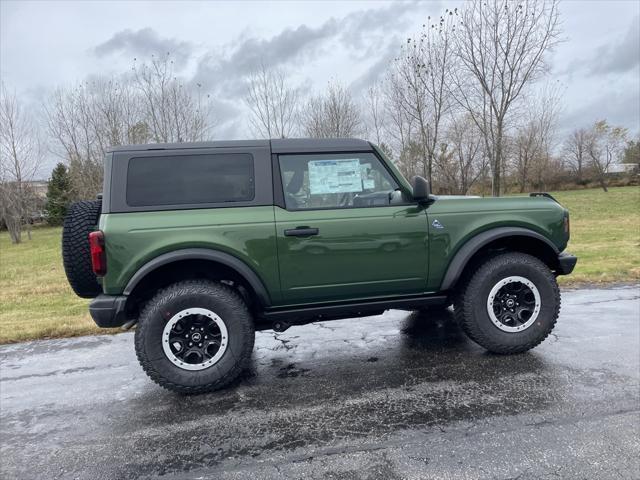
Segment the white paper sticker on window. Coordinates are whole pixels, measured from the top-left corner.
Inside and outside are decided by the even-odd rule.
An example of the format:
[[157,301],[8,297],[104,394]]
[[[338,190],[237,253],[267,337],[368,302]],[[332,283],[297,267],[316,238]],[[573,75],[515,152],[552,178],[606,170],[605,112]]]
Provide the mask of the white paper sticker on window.
[[338,160],[318,160],[309,162],[309,178],[310,194],[316,194],[342,193],[351,192],[361,192],[363,188],[361,168],[359,159],[342,159]]

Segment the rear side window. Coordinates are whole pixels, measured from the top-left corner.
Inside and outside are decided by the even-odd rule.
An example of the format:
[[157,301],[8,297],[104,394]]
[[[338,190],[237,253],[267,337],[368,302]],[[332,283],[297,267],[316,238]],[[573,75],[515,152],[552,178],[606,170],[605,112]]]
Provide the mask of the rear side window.
[[255,195],[254,174],[254,164],[252,155],[239,153],[224,154],[185,155],[131,158],[128,163],[126,199],[129,206],[175,205],[252,201]]

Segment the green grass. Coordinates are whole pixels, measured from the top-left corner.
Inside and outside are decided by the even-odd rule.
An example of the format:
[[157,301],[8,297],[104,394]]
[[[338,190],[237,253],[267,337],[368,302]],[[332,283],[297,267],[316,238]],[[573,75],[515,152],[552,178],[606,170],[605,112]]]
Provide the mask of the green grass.
[[[62,266],[60,248],[60,228],[38,228],[33,230],[33,239],[18,245],[11,245],[7,232],[0,232],[0,344],[35,339],[83,335],[106,331],[97,328],[89,316],[87,308],[88,301],[76,297],[68,285]],[[571,240],[568,250],[579,257],[578,264],[572,276],[560,277],[562,284],[621,282],[637,282],[640,278],[640,187],[620,187],[611,189],[608,193],[595,189],[559,192],[552,193],[571,213]]]
[[73,336],[104,332],[95,325],[88,313],[88,301],[77,297],[67,283],[61,260],[61,228],[37,228],[32,231],[32,241],[23,234],[23,243],[13,246],[6,231],[0,233],[0,344],[35,339]]
[[567,250],[578,257],[578,263],[572,275],[560,278],[560,284],[628,282],[637,282],[640,278],[640,187],[613,187],[606,193],[600,189],[594,189],[552,192],[552,195],[570,211],[571,237]]

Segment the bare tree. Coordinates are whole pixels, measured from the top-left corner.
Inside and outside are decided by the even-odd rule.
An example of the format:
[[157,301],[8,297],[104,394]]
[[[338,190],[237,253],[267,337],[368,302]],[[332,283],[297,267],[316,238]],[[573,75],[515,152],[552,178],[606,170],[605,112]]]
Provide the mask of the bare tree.
[[412,159],[411,163],[418,163],[414,160],[420,161],[422,171],[413,174],[420,173],[431,182],[432,157],[429,153],[429,108],[425,83],[420,79],[422,60],[418,56],[416,44],[409,39],[408,46],[403,47],[400,57],[394,62],[391,83],[394,90],[393,96],[402,115],[402,121],[414,127],[408,131],[409,136],[404,150],[411,155]]
[[437,160],[435,170],[438,180],[439,192],[466,195],[477,181],[484,175],[488,166],[488,161],[483,148],[484,143],[481,135],[471,118],[466,114],[453,119],[444,137],[445,141],[442,145],[442,151]]
[[383,139],[385,126],[385,108],[383,94],[383,88],[381,84],[375,83],[368,88],[366,92],[366,122],[368,130],[371,130],[377,145],[381,145],[383,143]]
[[284,71],[280,69],[267,69],[263,64],[259,69],[250,75],[249,80],[248,92],[245,100],[250,109],[252,114],[249,120],[254,135],[266,138],[285,138],[295,135],[298,124],[299,90],[288,85]]
[[535,175],[536,188],[544,189],[545,176],[554,146],[557,121],[561,106],[561,91],[555,86],[547,85],[538,92],[536,97],[529,101],[525,102],[522,115],[524,122],[518,127],[514,141],[513,150],[514,165],[520,192],[522,194]]
[[32,213],[34,194],[29,184],[38,170],[42,157],[38,132],[36,124],[19,103],[14,93],[9,93],[4,85],[0,86],[0,216],[7,226],[12,243],[20,243],[22,238],[22,227]]
[[[397,83],[397,77],[390,75],[385,84],[385,88],[383,89],[384,99],[384,115],[386,119],[386,132],[389,137],[393,149],[400,153],[407,150],[414,132],[413,119],[407,115],[403,103],[403,94],[401,89]],[[417,172],[412,175],[419,173]]]
[[[54,94],[50,102],[46,107],[49,130],[52,136],[58,143],[56,151],[69,162],[69,172],[72,179],[74,194],[75,198],[90,198],[100,191],[102,180],[102,157],[105,149],[111,142],[115,131],[111,131],[104,125],[96,107],[96,99],[101,93],[101,87],[104,83],[87,82],[69,90],[58,89]],[[110,105],[109,111],[112,113],[116,110],[115,105]],[[114,145],[121,144],[123,140],[119,139]]]
[[410,139],[409,139],[404,146],[399,152],[396,163],[400,170],[406,178],[412,178],[413,176],[423,174],[424,146]]
[[149,140],[149,132],[142,120],[142,106],[139,96],[127,79],[112,79],[97,77],[86,81],[70,89],[57,89],[45,107],[49,132],[55,141],[54,151],[68,162],[74,198],[79,199],[93,198],[102,188],[102,162],[105,151],[109,146],[136,143],[143,143]]
[[391,84],[396,90],[394,95],[406,116],[410,118],[415,126],[417,137],[416,141],[422,150],[423,175],[431,182],[434,162],[437,156],[441,141],[443,122],[452,105],[447,81],[452,67],[454,45],[452,39],[453,26],[452,13],[448,10],[435,24],[429,18],[418,38],[408,39],[394,65]]
[[360,109],[353,99],[349,91],[338,83],[330,82],[326,93],[311,98],[308,103],[303,113],[303,124],[306,135],[317,138],[339,138],[357,136],[362,125]]
[[509,112],[529,85],[546,70],[546,53],[559,42],[558,4],[556,0],[524,0],[520,2],[511,2],[503,0],[472,0],[461,12],[456,31],[456,53],[461,67],[451,79],[458,89],[456,97],[461,105],[469,112],[484,136],[488,154],[491,159],[493,180],[492,194],[499,197],[501,191],[506,123]]
[[580,184],[584,181],[584,173],[587,162],[587,149],[590,138],[588,130],[583,128],[580,128],[573,131],[565,141],[563,147],[563,152],[565,160],[573,172],[577,183]]
[[610,126],[604,119],[595,123],[591,129],[589,141],[587,145],[587,152],[590,164],[597,175],[598,181],[605,192],[608,192],[606,176],[609,172],[611,165],[619,161],[623,154],[627,138],[627,130],[622,127]]
[[206,139],[210,133],[211,123],[210,115],[211,105],[207,94],[203,100],[200,84],[196,84],[197,95],[186,85],[175,76],[174,63],[169,54],[159,57],[153,56],[150,62],[134,66],[134,85],[142,95],[142,105],[144,120],[149,129],[151,139],[156,142],[192,142]]
[[514,160],[517,180],[520,193],[524,192],[528,183],[530,172],[532,165],[541,153],[542,145],[540,128],[539,124],[535,118],[531,118],[522,126],[518,130],[514,142]]
[[416,58],[419,74],[419,78],[424,87],[429,108],[429,112],[427,128],[424,134],[428,156],[428,179],[431,180],[433,163],[437,158],[437,151],[440,146],[444,119],[452,107],[451,91],[448,85],[448,81],[453,67],[454,55],[453,49],[454,45],[452,35],[454,31],[453,12],[447,9],[444,15],[440,17],[437,23],[425,26],[419,38]]
[[200,86],[190,87],[180,82],[174,75],[171,59],[169,55],[155,58],[150,63],[136,66],[132,73],[111,78],[93,77],[72,88],[58,88],[45,106],[49,133],[55,141],[53,150],[68,163],[74,200],[92,198],[102,189],[103,157],[108,146],[152,142],[166,142],[195,141],[207,138],[211,127],[210,113],[211,105],[208,95],[203,98]]

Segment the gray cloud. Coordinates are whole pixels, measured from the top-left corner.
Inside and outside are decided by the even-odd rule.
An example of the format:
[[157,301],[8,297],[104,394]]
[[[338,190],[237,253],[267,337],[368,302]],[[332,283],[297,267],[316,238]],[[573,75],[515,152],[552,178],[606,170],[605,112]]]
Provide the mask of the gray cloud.
[[394,36],[384,51],[378,53],[376,61],[361,75],[351,83],[350,88],[354,91],[363,91],[375,83],[383,79],[389,70],[389,66],[391,63],[398,55],[402,41],[399,36]]
[[606,119],[611,125],[619,125],[627,127],[631,135],[636,135],[640,134],[640,93],[637,88],[630,88],[610,91],[591,99],[586,104],[568,111],[560,120],[559,129],[564,134],[576,128],[588,126],[598,120]]
[[590,62],[593,66],[589,69],[591,74],[623,73],[631,69],[640,64],[640,17],[636,16],[632,21],[630,26],[625,36],[622,41],[616,44],[603,45],[598,48],[593,58]]
[[583,72],[590,76],[594,76],[610,74],[619,74],[627,72],[640,64],[640,16],[635,16],[625,34],[619,41],[601,45],[592,50],[592,54],[587,57],[578,58],[572,61],[564,68],[559,68],[558,73],[572,75],[579,71]]
[[242,117],[243,111],[242,106],[236,101],[225,100],[214,97],[211,101],[213,116],[214,127],[217,135],[221,138],[236,138],[239,131],[239,122]]
[[180,65],[186,63],[193,51],[193,47],[190,43],[171,38],[165,38],[160,36],[154,29],[146,27],[135,31],[128,29],[123,30],[116,33],[108,40],[94,47],[93,51],[98,57],[102,57],[114,54],[125,54],[134,57],[141,57],[145,58],[154,55],[163,55],[169,53],[174,57],[176,62]]
[[[141,2],[40,2],[37,9],[29,2],[4,2],[0,0],[0,75],[9,88],[16,88],[27,104],[26,108],[38,111],[56,85],[71,85],[95,72],[112,75],[127,71],[133,57],[148,61],[150,54],[165,54],[170,50],[176,57],[178,74],[190,81],[201,83],[214,100],[213,115],[218,121],[214,134],[220,138],[236,138],[246,135],[246,106],[242,100],[245,94],[247,73],[261,64],[283,67],[301,87],[305,95],[323,87],[328,77],[348,84],[356,97],[360,95],[385,72],[403,39],[416,33],[429,14],[435,18],[447,7],[460,6],[465,0],[398,2],[277,2],[200,2],[197,8],[185,8],[182,2],[169,0],[157,3],[153,9]],[[567,41],[559,44],[553,58],[552,79],[558,79],[568,86],[563,99],[565,107],[561,122],[563,130],[586,125],[600,118],[628,127],[632,132],[640,130],[640,103],[638,81],[640,3],[626,0],[563,2],[561,7]],[[167,33],[167,20],[180,19],[171,24],[171,34]]]
[[305,60],[314,53],[324,40],[336,34],[338,30],[338,21],[331,19],[317,28],[313,28],[303,25],[293,29],[286,29],[277,35],[267,39],[247,38],[229,52],[212,52],[204,56],[199,62],[193,81],[207,85],[223,90],[227,96],[237,96],[246,89],[242,78],[256,69],[262,64],[271,67],[276,67],[289,62]]
[[[214,85],[223,91],[226,96],[234,97],[243,95],[246,90],[246,84],[244,78],[262,64],[270,68],[294,64],[297,70],[301,69],[304,63],[311,60],[324,49],[335,48],[350,52],[355,57],[361,59],[371,56],[377,56],[381,48],[386,50],[389,37],[387,33],[405,27],[413,20],[407,14],[424,8],[424,4],[417,2],[397,2],[385,7],[353,12],[340,19],[331,18],[316,28],[302,25],[294,29],[288,28],[268,39],[260,39],[252,37],[233,42],[233,47],[228,46],[221,52],[213,52],[203,57],[199,63],[193,81],[206,85]],[[428,8],[436,10],[440,8],[439,3],[430,3]]]
[[[396,44],[395,31],[405,31],[411,27],[416,27],[425,21],[428,14],[424,11],[430,11],[432,15],[444,9],[439,2],[434,1],[427,4],[416,2],[400,2],[394,3],[385,8],[371,9],[353,13],[343,19],[339,42],[364,56],[379,56],[380,48],[389,44],[389,36]],[[423,18],[416,19],[416,14],[421,11]]]
[[[247,91],[247,76],[262,64],[270,68],[279,67],[294,68],[296,72],[304,71],[305,64],[321,56],[331,55],[332,49],[338,49],[342,54],[346,53],[356,61],[365,62],[370,58],[376,60],[368,70],[352,84],[352,88],[365,88],[378,79],[400,44],[395,32],[405,29],[415,21],[416,11],[425,11],[425,4],[417,2],[396,2],[384,7],[355,11],[339,19],[331,18],[316,27],[301,25],[295,28],[287,28],[270,38],[240,37],[224,47],[212,50],[200,59],[191,82],[203,85],[205,89],[212,91],[214,98],[222,98],[225,105],[240,104]],[[216,129],[233,139],[242,131],[244,122],[241,118],[243,110],[225,109],[224,122]],[[435,2],[428,4],[428,11],[438,11],[440,4]],[[341,72],[336,72],[337,79],[342,77]],[[302,89],[310,92],[311,86]],[[381,50],[384,54],[380,60]]]

